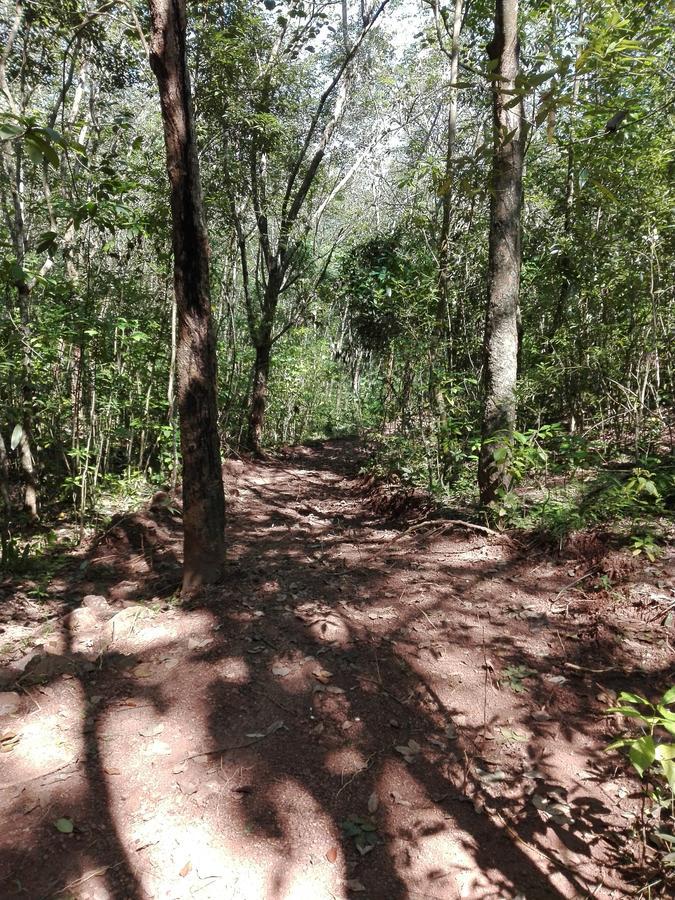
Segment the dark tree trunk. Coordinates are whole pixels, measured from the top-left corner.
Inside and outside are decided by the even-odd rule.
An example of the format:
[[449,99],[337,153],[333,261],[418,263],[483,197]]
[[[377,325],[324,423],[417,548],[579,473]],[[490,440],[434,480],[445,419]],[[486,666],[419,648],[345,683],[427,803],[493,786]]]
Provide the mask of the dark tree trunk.
[[190,593],[222,577],[224,562],[224,496],[217,419],[216,386],[216,351],[209,290],[209,248],[204,216],[185,42],[186,34],[185,0],[149,0],[152,29],[150,62],[158,82],[164,129],[173,223],[174,285],[177,313],[176,375],[183,469],[184,558],[183,593]]
[[271,351],[271,341],[267,339],[257,346],[253,374],[247,442],[249,449],[259,456],[262,452],[262,437],[267,401]]
[[495,73],[499,76],[493,83],[493,111],[494,143],[490,214],[488,292],[484,347],[483,384],[482,440],[479,464],[479,484],[481,503],[488,504],[511,487],[510,459],[516,416],[516,388],[518,343],[518,306],[521,260],[520,220],[522,201],[523,138],[522,127],[522,100],[514,105],[515,82],[519,69],[518,0],[496,0],[494,37],[487,49],[490,60],[496,60]]

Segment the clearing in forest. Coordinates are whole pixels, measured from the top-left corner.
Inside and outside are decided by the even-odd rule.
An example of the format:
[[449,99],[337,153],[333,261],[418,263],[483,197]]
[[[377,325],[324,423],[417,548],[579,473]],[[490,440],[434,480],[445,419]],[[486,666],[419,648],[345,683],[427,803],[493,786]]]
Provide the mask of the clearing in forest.
[[[256,463],[228,461],[228,561],[226,582],[187,604],[172,599],[179,576],[180,514],[166,501],[120,520],[69,561],[40,605],[29,601],[16,581],[3,581],[0,803],[0,897],[93,899],[197,898],[286,900],[344,898],[610,898],[630,895],[626,834],[638,810],[635,785],[617,755],[603,752],[616,724],[602,715],[620,689],[653,694],[667,686],[673,656],[659,611],[672,586],[672,556],[634,566],[599,542],[564,556],[473,530],[407,529],[411,522],[385,520],[357,474],[359,456],[351,443],[335,441]],[[624,567],[622,595],[587,591],[582,575]]]

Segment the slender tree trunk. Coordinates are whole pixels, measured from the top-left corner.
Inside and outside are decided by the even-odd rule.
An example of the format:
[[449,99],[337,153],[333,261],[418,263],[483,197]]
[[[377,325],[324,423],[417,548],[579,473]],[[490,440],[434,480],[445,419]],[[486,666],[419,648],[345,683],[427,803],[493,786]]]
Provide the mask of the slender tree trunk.
[[[9,492],[9,462],[5,443],[2,435],[0,432],[0,500],[2,503],[4,514],[9,515],[11,508],[11,502]],[[3,517],[0,512],[0,519]]]
[[30,300],[30,287],[22,281],[18,286],[20,322],[20,333],[23,346],[22,351],[21,397],[22,413],[21,420],[22,432],[18,447],[19,458],[24,484],[24,510],[31,521],[38,521],[38,485],[32,446],[32,414],[33,396],[32,365],[30,341],[31,337]]
[[450,263],[450,230],[453,194],[452,189],[457,131],[458,93],[457,83],[459,75],[460,42],[465,0],[455,0],[454,7],[451,48],[445,51],[450,60],[450,86],[448,106],[447,139],[444,180],[441,192],[442,215],[438,247],[439,266],[438,270],[436,323],[431,343],[429,365],[430,402],[438,417],[437,440],[438,456],[442,455],[448,424],[448,412],[444,394],[443,376],[437,377],[437,362],[438,345],[443,342],[445,353],[441,372],[452,372],[455,364],[453,319],[451,315],[449,297]]
[[[452,205],[452,187],[457,129],[458,94],[457,84],[459,73],[460,40],[464,7],[464,0],[455,0],[450,58],[450,88],[448,110],[448,128],[444,182],[441,196],[442,208],[442,217],[439,241],[439,280],[438,285],[440,305],[438,319],[444,329],[450,318],[448,311],[448,300],[450,248],[450,229]],[[452,365],[452,335],[448,334],[449,345],[447,350],[449,365]]]
[[271,342],[268,338],[256,346],[256,353],[253,373],[247,441],[248,448],[259,456],[262,452],[262,438],[267,402],[271,352]]
[[518,338],[518,306],[521,260],[520,220],[522,201],[523,138],[522,129],[522,100],[513,106],[516,79],[519,69],[518,0],[496,0],[494,36],[488,48],[489,59],[496,61],[495,73],[499,76],[493,83],[493,111],[494,143],[490,214],[488,292],[484,346],[482,436],[478,476],[481,502],[486,505],[511,488],[510,455],[516,416],[516,390]]
[[257,328],[252,329],[251,322],[249,326],[256,353],[253,375],[249,411],[247,438],[246,442],[249,449],[257,455],[262,455],[262,438],[267,406],[268,386],[273,340],[273,330],[283,278],[280,266],[275,261],[270,269],[264,296],[262,320]]
[[186,21],[185,0],[149,0],[152,29],[150,62],[158,82],[164,129],[173,223],[174,285],[177,314],[176,375],[183,469],[184,564],[182,593],[190,593],[222,577],[224,563],[224,496],[217,419],[216,388],[216,351],[209,290],[209,246],[204,218],[190,86],[186,55]]
[[[576,169],[574,147],[574,136],[571,128],[568,138],[566,179],[565,184],[564,217],[563,233],[564,237],[564,250],[560,260],[560,269],[561,281],[557,306],[554,314],[552,332],[552,337],[565,321],[568,308],[578,288],[571,245],[573,236]],[[579,97],[580,81],[578,72],[575,65],[572,87],[572,104],[575,109]],[[583,35],[583,13],[580,8],[578,15],[577,26],[577,39]],[[578,61],[580,49],[580,45],[577,54]]]

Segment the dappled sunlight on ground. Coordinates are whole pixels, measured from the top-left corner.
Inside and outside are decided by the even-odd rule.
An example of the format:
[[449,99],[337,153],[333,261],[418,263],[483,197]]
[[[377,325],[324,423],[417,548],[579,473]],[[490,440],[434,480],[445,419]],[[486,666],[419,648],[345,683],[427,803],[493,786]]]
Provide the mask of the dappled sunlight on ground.
[[[5,897],[69,896],[81,900],[183,897],[288,900],[359,897],[398,900],[416,897],[499,900],[626,896],[617,849],[638,809],[631,781],[603,751],[610,730],[602,712],[622,687],[654,692],[667,680],[673,657],[667,642],[653,643],[638,670],[625,642],[636,638],[627,608],[620,626],[567,587],[577,577],[576,562],[529,553],[510,541],[474,533],[409,534],[368,509],[349,444],[334,443],[320,450],[300,449],[276,462],[226,466],[230,499],[228,575],[224,584],[183,605],[174,600],[181,539],[179,517],[159,508],[121,519],[73,560],[73,578],[65,607],[52,621],[49,642],[9,660],[2,675],[18,706],[0,721],[17,732],[2,760],[0,802],[5,820],[20,823],[0,831],[0,877]],[[61,816],[73,823],[72,833],[60,833],[54,824]]]

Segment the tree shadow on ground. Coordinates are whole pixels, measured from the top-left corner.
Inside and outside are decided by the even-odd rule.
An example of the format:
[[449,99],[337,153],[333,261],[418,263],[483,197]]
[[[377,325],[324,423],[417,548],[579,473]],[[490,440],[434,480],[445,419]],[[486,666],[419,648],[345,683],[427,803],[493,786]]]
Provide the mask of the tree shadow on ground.
[[[105,767],[106,724],[123,697],[146,702],[160,715],[170,715],[177,691],[190,684],[199,717],[184,764],[191,783],[204,784],[217,777],[225,800],[208,811],[215,835],[246,834],[254,854],[270,846],[285,863],[274,867],[264,893],[271,900],[292,896],[294,874],[308,863],[339,868],[344,894],[389,899],[460,896],[561,898],[592,895],[600,870],[591,857],[608,858],[608,807],[595,793],[564,788],[556,761],[557,743],[584,742],[588,764],[599,780],[607,775],[607,763],[599,748],[597,690],[619,686],[654,690],[668,673],[640,673],[615,641],[573,640],[575,623],[559,623],[544,657],[527,646],[529,629],[554,633],[552,622],[519,621],[510,633],[499,623],[508,601],[471,601],[479,585],[513,578],[524,562],[513,552],[471,563],[458,559],[435,570],[435,585],[425,588],[436,564],[419,547],[416,554],[392,552],[390,529],[361,504],[350,455],[336,442],[249,469],[231,486],[234,507],[228,526],[231,555],[226,583],[181,606],[184,614],[207,614],[214,641],[185,655],[185,664],[171,670],[171,687],[146,687],[131,667],[145,656],[102,651],[95,670],[81,668],[67,624],[65,655],[72,660],[80,697],[81,763],[76,779],[52,792],[42,824],[0,856],[0,871],[10,872],[8,896],[40,896],[77,880],[92,866],[112,898],[145,899],[141,858],[119,823],[119,781]],[[175,571],[179,524],[169,511],[162,535],[135,519],[115,544],[117,580],[136,580],[142,595],[152,596],[168,568]],[[447,685],[454,674],[442,666],[448,650],[456,667],[460,647],[473,663],[461,695],[486,712],[467,721]],[[524,753],[494,752],[500,705],[507,706],[530,735]],[[531,808],[532,784],[541,798],[556,793],[570,806],[569,822]],[[527,701],[512,696],[503,674],[509,665],[527,668]],[[77,844],[54,832],[53,819],[66,811],[78,825]],[[97,542],[91,553],[92,565],[112,547],[109,539]],[[362,856],[358,844],[366,834],[375,834],[375,849]],[[551,671],[567,671],[568,683],[546,682]],[[599,656],[612,667],[607,671],[585,671]],[[554,595],[558,586],[538,580],[538,590]],[[242,675],[233,680],[226,670],[235,663]],[[195,687],[193,665],[207,678]],[[537,585],[526,584],[522,593],[536,596]],[[355,816],[376,829],[363,833]]]

